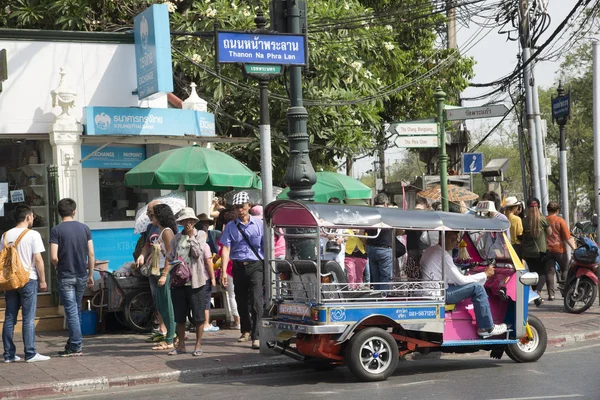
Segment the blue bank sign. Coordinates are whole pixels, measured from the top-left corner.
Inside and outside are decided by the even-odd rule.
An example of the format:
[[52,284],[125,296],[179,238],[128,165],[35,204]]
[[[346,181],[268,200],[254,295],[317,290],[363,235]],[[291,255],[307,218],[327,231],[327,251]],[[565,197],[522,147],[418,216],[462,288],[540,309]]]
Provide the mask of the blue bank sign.
[[168,93],[173,91],[172,68],[168,6],[164,4],[155,4],[134,18],[134,34],[138,97],[140,100],[162,92]]
[[142,147],[111,147],[107,146],[99,149],[98,146],[89,146],[85,145],[81,147],[82,159],[84,159],[82,166],[84,168],[108,168],[129,169],[133,168],[146,159],[146,149]]
[[293,65],[305,65],[305,37],[301,35],[269,34],[258,34],[235,32],[217,32],[217,41],[218,63],[243,63],[266,64]]
[[552,99],[552,114],[553,118],[558,118],[565,117],[569,116],[570,108],[570,100],[569,95],[564,95],[566,96],[562,96]]
[[109,107],[86,107],[86,135],[151,135],[182,136],[186,135],[197,136],[215,136],[215,122],[213,114],[206,112],[189,110],[154,108],[131,108]]

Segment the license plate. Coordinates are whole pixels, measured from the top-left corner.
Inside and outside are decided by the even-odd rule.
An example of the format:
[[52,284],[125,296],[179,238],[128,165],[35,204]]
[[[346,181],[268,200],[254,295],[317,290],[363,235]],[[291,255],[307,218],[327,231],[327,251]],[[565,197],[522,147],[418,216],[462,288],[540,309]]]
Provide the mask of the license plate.
[[309,315],[309,306],[305,305],[297,304],[280,304],[279,307],[279,314],[291,315],[296,316],[302,316]]

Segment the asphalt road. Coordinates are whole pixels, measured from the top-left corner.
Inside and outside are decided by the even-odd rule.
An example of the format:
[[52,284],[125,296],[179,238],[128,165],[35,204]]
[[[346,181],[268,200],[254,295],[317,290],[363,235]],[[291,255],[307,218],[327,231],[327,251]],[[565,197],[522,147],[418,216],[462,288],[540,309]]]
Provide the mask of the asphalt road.
[[488,359],[486,353],[467,355],[446,355],[440,360],[402,361],[394,375],[384,382],[368,383],[358,382],[346,368],[341,367],[329,372],[302,371],[222,378],[196,384],[182,383],[142,386],[126,390],[106,391],[80,396],[71,396],[72,399],[102,399],[113,398],[133,400],[150,398],[174,400],[198,397],[210,399],[259,399],[264,400],[295,399],[325,400],[378,399],[493,400],[600,399],[600,340],[549,349],[537,363],[517,364],[505,356],[500,360]]

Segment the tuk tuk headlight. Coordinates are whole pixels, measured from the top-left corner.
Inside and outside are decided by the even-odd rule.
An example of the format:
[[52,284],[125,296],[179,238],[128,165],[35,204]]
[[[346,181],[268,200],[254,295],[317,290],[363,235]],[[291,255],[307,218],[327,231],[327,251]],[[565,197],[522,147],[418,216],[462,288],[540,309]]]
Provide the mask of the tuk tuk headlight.
[[538,273],[534,272],[527,272],[522,275],[521,275],[519,279],[522,284],[525,285],[532,286],[537,284],[539,279]]

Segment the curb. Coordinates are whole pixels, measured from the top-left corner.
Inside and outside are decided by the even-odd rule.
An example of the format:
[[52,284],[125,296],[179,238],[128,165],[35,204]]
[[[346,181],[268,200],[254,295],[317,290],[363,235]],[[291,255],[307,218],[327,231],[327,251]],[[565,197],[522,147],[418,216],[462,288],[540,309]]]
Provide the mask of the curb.
[[551,339],[548,339],[547,344],[549,346],[558,346],[562,345],[567,344],[586,341],[600,338],[600,331],[592,331],[592,332],[569,335],[560,337],[555,337]]
[[65,395],[83,394],[88,392],[103,391],[115,388],[122,388],[150,384],[169,383],[173,382],[192,383],[204,378],[213,377],[251,375],[261,373],[266,373],[285,370],[296,370],[305,368],[303,364],[286,358],[268,362],[240,365],[229,367],[224,367],[197,369],[193,369],[115,377],[100,377],[96,378],[43,384],[0,389],[0,399],[4,400]]

